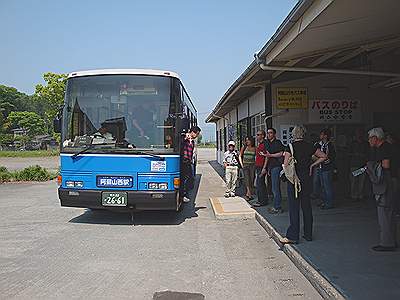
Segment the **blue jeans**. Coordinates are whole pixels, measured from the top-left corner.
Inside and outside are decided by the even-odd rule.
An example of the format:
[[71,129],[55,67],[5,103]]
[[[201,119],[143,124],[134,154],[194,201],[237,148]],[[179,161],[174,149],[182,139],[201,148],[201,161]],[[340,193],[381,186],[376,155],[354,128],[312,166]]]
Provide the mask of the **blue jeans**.
[[320,181],[320,184],[322,188],[323,197],[324,205],[327,207],[333,207],[333,196],[334,198],[333,191],[333,171],[331,170],[325,170],[318,168],[316,171],[318,177]]
[[261,176],[262,167],[257,167],[256,170],[257,177],[256,184],[257,194],[258,202],[262,205],[266,205],[268,202],[267,193],[267,189],[265,181],[265,178],[266,174],[262,175]]
[[313,182],[312,197],[316,199],[321,199],[322,197],[322,190],[320,178],[318,170],[320,169],[316,168],[313,173],[312,180]]
[[277,209],[281,209],[281,202],[282,196],[281,198],[280,179],[280,173],[282,169],[281,165],[277,167],[275,167],[270,170],[271,177],[271,181],[273,197],[274,208]]

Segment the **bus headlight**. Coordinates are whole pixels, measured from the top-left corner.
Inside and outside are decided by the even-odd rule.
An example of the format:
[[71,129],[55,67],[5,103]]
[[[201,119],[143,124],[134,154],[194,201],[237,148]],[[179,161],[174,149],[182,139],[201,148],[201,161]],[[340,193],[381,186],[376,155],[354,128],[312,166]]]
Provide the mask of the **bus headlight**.
[[83,182],[81,181],[75,181],[75,187],[80,188],[84,187],[83,186]]
[[168,188],[168,183],[156,183],[152,182],[154,183],[148,183],[148,189],[153,190],[167,190]]
[[168,184],[166,183],[160,183],[159,185],[159,189],[163,190],[167,190],[168,188]]
[[84,186],[83,181],[66,181],[66,183],[65,183],[67,188],[82,188]]
[[66,187],[71,188],[73,188],[75,185],[74,181],[66,181]]

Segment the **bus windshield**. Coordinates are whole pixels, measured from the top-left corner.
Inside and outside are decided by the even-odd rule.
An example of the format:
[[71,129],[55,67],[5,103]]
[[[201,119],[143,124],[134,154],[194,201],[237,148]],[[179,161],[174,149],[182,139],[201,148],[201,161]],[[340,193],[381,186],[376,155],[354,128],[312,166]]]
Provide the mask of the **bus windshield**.
[[83,77],[69,78],[67,85],[65,105],[63,111],[62,146],[62,152],[77,153],[86,148],[92,152],[133,152],[143,150],[162,153],[168,153],[176,151],[177,147],[174,136],[175,118],[179,102],[171,93],[172,77],[145,75],[97,75]]

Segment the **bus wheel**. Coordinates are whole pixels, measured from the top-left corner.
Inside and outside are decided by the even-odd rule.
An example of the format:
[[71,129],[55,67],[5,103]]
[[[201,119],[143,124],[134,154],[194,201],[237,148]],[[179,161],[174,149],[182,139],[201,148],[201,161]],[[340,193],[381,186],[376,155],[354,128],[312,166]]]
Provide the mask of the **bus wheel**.
[[179,207],[177,211],[178,213],[179,211],[179,213],[183,211],[184,206],[183,202],[180,202]]
[[177,194],[177,212],[182,212],[183,210],[184,205],[183,201],[183,197],[181,197],[179,191]]

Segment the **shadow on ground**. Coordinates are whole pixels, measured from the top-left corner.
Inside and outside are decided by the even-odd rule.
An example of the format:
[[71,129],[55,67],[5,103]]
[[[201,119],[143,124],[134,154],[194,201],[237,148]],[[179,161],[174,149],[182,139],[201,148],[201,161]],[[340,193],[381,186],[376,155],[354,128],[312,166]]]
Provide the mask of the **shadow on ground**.
[[197,197],[199,186],[201,179],[201,174],[197,174],[195,180],[195,185],[193,190],[191,191],[190,196],[191,202],[183,204],[184,206],[182,212],[170,211],[143,211],[130,213],[128,212],[116,212],[104,210],[94,210],[88,209],[82,214],[68,221],[72,223],[99,224],[116,225],[179,225],[186,221],[184,220],[198,217],[197,211],[206,208],[202,206],[196,206],[195,201]]

